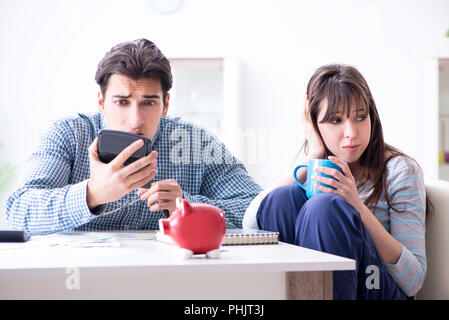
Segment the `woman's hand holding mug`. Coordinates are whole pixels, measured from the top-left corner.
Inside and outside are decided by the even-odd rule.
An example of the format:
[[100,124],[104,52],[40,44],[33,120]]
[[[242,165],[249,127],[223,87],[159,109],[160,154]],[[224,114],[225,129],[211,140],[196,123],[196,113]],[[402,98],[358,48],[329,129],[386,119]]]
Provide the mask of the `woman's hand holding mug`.
[[[360,197],[355,180],[347,163],[338,158],[333,156],[329,156],[329,161],[334,165],[318,166],[314,168],[314,172],[311,176],[311,180],[314,180],[315,188],[322,192],[328,192],[338,194],[360,212],[364,204]],[[334,170],[335,166],[340,170]]]
[[[335,163],[329,160],[325,159],[310,159],[307,165],[300,165],[295,168],[293,173],[293,177],[296,182],[301,188],[305,190],[307,199],[309,199],[315,195],[324,192],[330,192],[330,190],[335,190],[334,186],[334,182],[337,182],[338,177],[340,177],[343,173],[342,169]],[[305,185],[297,179],[297,170],[304,167],[307,168],[307,178],[305,182]]]

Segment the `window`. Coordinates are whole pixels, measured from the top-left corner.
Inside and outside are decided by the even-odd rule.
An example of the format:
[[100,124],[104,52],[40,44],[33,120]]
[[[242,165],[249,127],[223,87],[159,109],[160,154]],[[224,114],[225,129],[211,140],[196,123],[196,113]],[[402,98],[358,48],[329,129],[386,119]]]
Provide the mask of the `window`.
[[170,58],[174,81],[171,93],[169,115],[173,117],[178,116],[188,121],[203,127],[223,141],[232,153],[241,159],[242,153],[241,133],[242,129],[241,102],[241,70],[240,63],[237,59],[215,58]]

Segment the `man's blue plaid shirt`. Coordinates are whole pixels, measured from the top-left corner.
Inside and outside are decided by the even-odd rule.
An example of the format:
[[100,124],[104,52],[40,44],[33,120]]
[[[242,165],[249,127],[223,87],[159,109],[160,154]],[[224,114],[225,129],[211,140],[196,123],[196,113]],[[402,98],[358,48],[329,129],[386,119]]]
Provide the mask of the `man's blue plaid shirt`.
[[[26,231],[30,234],[42,234],[68,230],[151,230],[158,229],[158,220],[164,216],[162,211],[150,212],[146,201],[139,201],[112,214],[103,216],[94,214],[89,210],[86,200],[87,183],[89,178],[89,165],[88,148],[105,124],[103,117],[97,114],[81,114],[59,120],[42,136],[39,147],[29,158],[17,190],[9,198],[6,203],[7,221],[12,228]],[[162,117],[151,148],[158,151],[157,174],[152,181],[175,179],[183,191],[185,199],[193,203],[202,202],[214,205],[224,210],[228,228],[241,228],[244,212],[251,201],[262,189],[248,174],[244,166],[226,149],[225,145],[202,129],[183,121],[179,118],[166,117]],[[102,206],[100,211],[107,212],[138,198],[136,189],[119,200]]]

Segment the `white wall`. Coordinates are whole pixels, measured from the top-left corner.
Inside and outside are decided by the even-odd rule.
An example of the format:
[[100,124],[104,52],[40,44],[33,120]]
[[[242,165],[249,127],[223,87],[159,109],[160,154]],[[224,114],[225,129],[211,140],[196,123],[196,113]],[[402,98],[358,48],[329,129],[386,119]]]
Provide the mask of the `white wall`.
[[154,41],[168,57],[233,57],[241,59],[243,66],[243,130],[249,128],[273,135],[278,141],[268,141],[266,148],[268,160],[260,158],[261,165],[252,164],[248,166],[250,172],[262,185],[267,185],[281,175],[290,174],[289,169],[302,140],[300,129],[297,124],[298,112],[308,78],[319,65],[336,62],[353,64],[363,73],[371,87],[383,122],[386,140],[421,161],[426,152],[421,115],[427,111],[423,94],[425,63],[428,58],[449,55],[449,38],[443,37],[449,27],[449,0],[378,0],[374,1],[342,0],[301,1],[275,0],[185,0],[181,10],[171,15],[162,15],[152,12],[147,1],[89,0],[66,1],[52,0],[0,0],[0,144],[0,165],[7,162],[15,164],[20,172],[28,153],[37,141],[37,135],[49,120],[76,110],[83,111],[95,110],[97,88],[94,79],[97,64],[107,50],[119,42],[144,37]]

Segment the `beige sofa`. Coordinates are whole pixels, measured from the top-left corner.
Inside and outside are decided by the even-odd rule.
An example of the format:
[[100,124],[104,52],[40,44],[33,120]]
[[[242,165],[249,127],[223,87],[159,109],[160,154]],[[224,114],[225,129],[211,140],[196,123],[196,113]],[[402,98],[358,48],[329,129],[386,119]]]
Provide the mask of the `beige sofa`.
[[423,287],[417,294],[417,299],[449,299],[449,182],[441,180],[426,180],[426,191],[434,207],[434,212],[426,217],[426,244],[427,272]]

